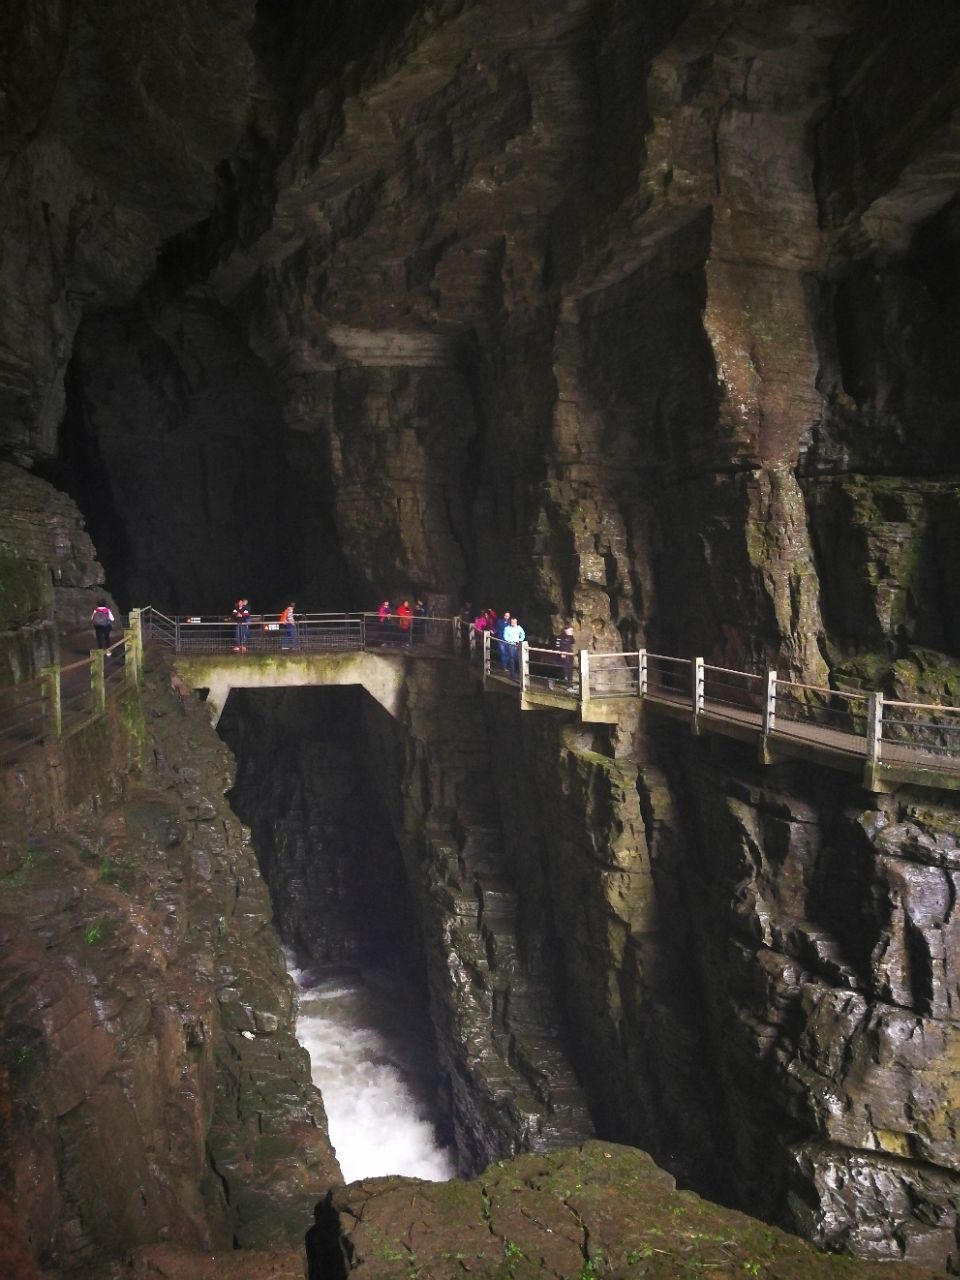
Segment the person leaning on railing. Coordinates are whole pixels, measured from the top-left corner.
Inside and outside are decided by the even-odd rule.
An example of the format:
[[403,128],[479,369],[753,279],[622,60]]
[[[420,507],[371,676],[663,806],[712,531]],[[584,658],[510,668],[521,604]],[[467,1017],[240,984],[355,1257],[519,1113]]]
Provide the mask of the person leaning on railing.
[[292,650],[298,648],[298,638],[295,611],[295,602],[290,602],[280,614],[280,623],[283,628],[285,639],[281,639],[281,650]]

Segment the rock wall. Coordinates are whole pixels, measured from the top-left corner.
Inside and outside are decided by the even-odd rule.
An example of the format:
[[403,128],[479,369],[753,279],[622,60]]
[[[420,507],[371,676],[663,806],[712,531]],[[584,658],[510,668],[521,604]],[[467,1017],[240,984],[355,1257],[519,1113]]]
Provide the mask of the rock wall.
[[951,800],[929,795],[856,796],[841,776],[796,765],[760,770],[745,748],[691,737],[687,728],[644,725],[586,732],[509,708],[498,713],[494,740],[509,859],[515,865],[524,937],[547,939],[555,949],[574,1059],[601,1136],[631,1140],[687,1181],[725,1202],[753,1206],[762,1215],[825,1245],[869,1257],[912,1260],[947,1269],[957,1267],[958,1177],[954,1062],[957,1039],[956,812]]
[[296,1256],[318,1196],[340,1175],[326,1135],[322,1101],[310,1082],[308,1058],[292,1036],[294,996],[270,922],[270,904],[246,833],[221,799],[232,765],[198,701],[180,702],[160,670],[147,676],[146,718],[129,694],[45,767],[42,755],[20,773],[21,804],[4,807],[0,888],[0,983],[12,1107],[12,1160],[17,1216],[33,1257],[44,1271],[101,1276],[130,1249],[159,1242],[192,1250],[267,1249]]

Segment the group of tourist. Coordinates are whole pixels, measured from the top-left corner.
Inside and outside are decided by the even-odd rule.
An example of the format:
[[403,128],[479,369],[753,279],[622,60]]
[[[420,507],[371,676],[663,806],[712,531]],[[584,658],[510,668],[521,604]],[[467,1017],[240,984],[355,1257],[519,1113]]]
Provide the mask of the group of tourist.
[[[250,635],[250,612],[248,599],[242,597],[237,600],[233,610],[235,629],[233,652],[248,653]],[[279,626],[282,631],[281,644],[281,651],[296,650],[299,646],[299,641],[295,611],[296,603],[291,601],[281,612],[279,618]]]
[[470,619],[470,608],[468,604],[460,616],[473,623],[474,633],[482,636],[485,631],[490,633],[492,650],[503,672],[515,678],[519,678],[521,645],[526,639],[526,633],[517,616],[506,610],[501,614],[489,607]]
[[[490,633],[492,655],[503,674],[517,680],[520,674],[521,646],[526,641],[526,633],[518,617],[509,610],[499,614],[490,607],[474,615],[469,602],[459,611],[466,652],[469,645],[470,626],[477,637]],[[377,640],[384,645],[419,645],[425,641],[427,609],[422,599],[416,598],[413,606],[405,596],[395,608],[387,597],[382,600],[377,611]],[[550,666],[548,681],[551,687],[559,680],[571,688],[573,679],[574,634],[572,625],[567,623],[553,643],[556,659]],[[233,610],[235,629],[233,652],[248,653],[251,617],[248,598],[240,597]],[[284,608],[279,617],[282,651],[297,650],[299,643],[294,601]]]
[[422,599],[416,598],[415,603],[412,607],[408,598],[404,598],[394,609],[389,599],[382,599],[378,612],[379,639],[381,643],[423,644],[425,638],[426,630],[427,609]]
[[[482,638],[484,633],[489,633],[493,660],[498,663],[503,673],[515,679],[519,679],[521,652],[521,646],[526,639],[526,633],[517,615],[508,610],[499,615],[493,608],[488,608],[475,615],[468,603],[461,611],[461,624],[472,625],[474,633]],[[544,677],[551,688],[558,681],[572,687],[573,679],[574,632],[572,624],[567,623],[552,644],[557,659],[551,661],[552,655],[543,663],[545,671]]]

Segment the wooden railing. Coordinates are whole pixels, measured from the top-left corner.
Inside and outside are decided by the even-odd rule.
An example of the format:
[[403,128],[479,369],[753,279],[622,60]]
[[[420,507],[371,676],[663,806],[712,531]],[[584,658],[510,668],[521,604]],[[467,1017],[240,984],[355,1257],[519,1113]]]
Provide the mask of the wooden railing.
[[135,620],[122,638],[107,648],[91,650],[88,658],[64,665],[51,665],[42,669],[34,678],[0,690],[0,763],[9,764],[18,758],[25,749],[69,737],[105,714],[107,703],[140,678],[142,651],[139,629]]

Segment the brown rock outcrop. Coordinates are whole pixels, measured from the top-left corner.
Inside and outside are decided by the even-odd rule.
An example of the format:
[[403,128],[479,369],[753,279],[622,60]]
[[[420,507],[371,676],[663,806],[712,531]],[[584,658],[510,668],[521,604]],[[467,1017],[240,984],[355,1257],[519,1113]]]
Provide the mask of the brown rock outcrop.
[[593,1141],[577,1150],[538,1156],[531,1155],[493,1166],[471,1182],[436,1185],[397,1179],[373,1179],[333,1190],[320,1212],[312,1243],[320,1274],[341,1280],[353,1274],[384,1280],[408,1276],[412,1270],[439,1279],[464,1274],[486,1277],[589,1279],[606,1275],[669,1278],[687,1274],[762,1275],[774,1280],[810,1280],[839,1275],[857,1277],[932,1277],[932,1271],[914,1267],[887,1268],[819,1254],[798,1239],[706,1202],[676,1186],[643,1152]]
[[204,1249],[298,1244],[317,1198],[339,1173],[326,1134],[322,1101],[310,1082],[308,1059],[292,1034],[294,997],[270,923],[270,907],[246,834],[221,800],[231,764],[199,704],[181,704],[153,672],[145,725],[133,707],[87,732],[138,741],[143,771],[133,778],[114,775],[124,790],[111,794],[106,772],[82,808],[62,811],[57,829],[7,827],[0,890],[0,978],[13,1106],[13,1166],[17,1212],[35,1258],[46,1269],[95,1270],[133,1245],[162,1241]]

